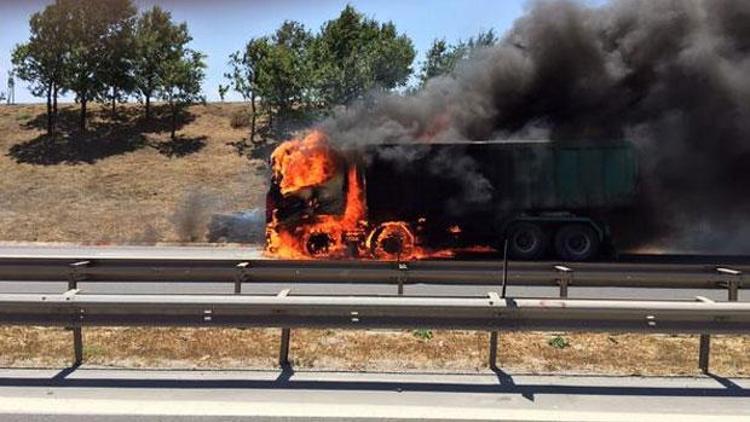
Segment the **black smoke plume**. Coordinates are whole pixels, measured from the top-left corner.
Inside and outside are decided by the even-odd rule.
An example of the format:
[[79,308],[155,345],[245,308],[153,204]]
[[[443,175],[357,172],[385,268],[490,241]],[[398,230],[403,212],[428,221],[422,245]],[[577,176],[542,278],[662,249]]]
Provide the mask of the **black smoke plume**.
[[665,244],[674,249],[750,253],[750,95],[750,0],[620,0],[595,8],[571,1],[538,1],[531,3],[525,15],[517,20],[498,45],[475,52],[451,74],[431,79],[422,90],[411,95],[383,95],[349,107],[322,124],[324,129],[338,142],[361,143],[466,140],[543,137],[559,142],[584,139],[596,141],[614,138],[632,140],[640,154],[641,187],[645,198],[638,215],[631,215],[630,238]]

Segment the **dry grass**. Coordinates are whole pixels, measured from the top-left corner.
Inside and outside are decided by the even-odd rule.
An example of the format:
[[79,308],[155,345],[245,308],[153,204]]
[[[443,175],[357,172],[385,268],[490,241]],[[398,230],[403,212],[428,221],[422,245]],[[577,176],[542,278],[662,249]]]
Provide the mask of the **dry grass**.
[[[540,373],[599,373],[629,375],[697,375],[697,336],[673,335],[595,334],[563,334],[571,346],[561,349],[549,345],[553,333],[504,333],[500,338],[500,360],[503,368],[517,372]],[[486,370],[488,334],[452,330],[435,332],[431,340],[424,340],[406,331],[361,331],[293,330],[291,356],[296,367],[310,369],[386,371],[464,371],[473,372]],[[278,351],[279,330],[265,329],[193,329],[98,328],[84,330],[85,357],[87,364],[130,367],[229,368],[273,368]],[[58,366],[68,364],[72,353],[71,333],[62,329],[13,327],[0,329],[0,366]],[[723,376],[750,376],[750,337],[715,336],[712,345],[712,371]]]
[[[122,243],[164,241],[182,241],[185,236],[173,222],[188,194],[197,191],[213,198],[211,211],[221,212],[242,210],[260,205],[265,194],[263,161],[243,158],[231,144],[246,136],[245,130],[230,128],[230,116],[244,105],[238,104],[209,104],[189,108],[194,120],[187,122],[178,133],[182,139],[175,143],[169,142],[169,133],[162,125],[143,132],[138,131],[140,106],[130,105],[124,107],[125,122],[135,129],[128,131],[99,131],[99,139],[92,139],[93,148],[100,144],[116,151],[101,152],[91,163],[62,161],[44,165],[21,162],[11,151],[23,151],[27,162],[45,141],[44,131],[38,127],[44,118],[44,105],[0,106],[0,184],[0,241],[58,241],[88,243]],[[95,107],[92,113],[92,129],[107,122],[105,111]],[[61,110],[64,119],[75,121],[76,106],[64,105]],[[53,155],[70,146],[54,144],[49,149]]]

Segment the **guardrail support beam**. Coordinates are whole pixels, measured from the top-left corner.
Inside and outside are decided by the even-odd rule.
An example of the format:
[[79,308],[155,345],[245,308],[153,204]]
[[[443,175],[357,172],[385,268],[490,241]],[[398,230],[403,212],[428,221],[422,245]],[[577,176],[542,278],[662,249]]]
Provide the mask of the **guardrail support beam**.
[[242,284],[247,281],[248,277],[247,270],[250,265],[250,262],[242,262],[236,265],[236,269],[237,273],[235,274],[234,283],[234,294],[241,294]]
[[282,328],[281,337],[279,356],[279,366],[284,367],[290,366],[289,356],[290,340],[291,328]]
[[82,331],[81,327],[76,327],[72,329],[73,336],[74,350],[74,365],[77,366],[81,365],[83,361],[83,346]]
[[[68,284],[68,291],[65,295],[69,297],[78,293],[78,282],[83,281],[86,277],[84,270],[90,263],[90,261],[79,261],[69,265]],[[74,354],[74,366],[78,366],[82,364],[83,360],[83,349],[82,328],[79,326],[71,328],[73,336]]]
[[573,273],[573,271],[571,268],[561,265],[557,265],[553,268],[558,272],[558,280],[557,280],[560,290],[559,294],[560,298],[568,298],[568,288],[570,284]]
[[710,335],[700,335],[699,358],[699,369],[704,373],[709,373],[710,348],[711,340]]
[[498,368],[498,360],[497,356],[498,342],[498,333],[499,332],[495,331],[490,332],[489,355],[489,365],[490,369],[494,370]]
[[397,277],[398,289],[398,295],[401,296],[404,294],[404,284],[408,278],[408,264],[400,262],[397,264],[399,273]]

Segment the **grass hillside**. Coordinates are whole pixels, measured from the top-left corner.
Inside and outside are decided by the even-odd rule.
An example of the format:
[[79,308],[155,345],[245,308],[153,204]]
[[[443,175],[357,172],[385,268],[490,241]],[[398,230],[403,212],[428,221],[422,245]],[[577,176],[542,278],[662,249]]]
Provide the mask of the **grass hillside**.
[[61,134],[54,138],[45,135],[45,105],[0,106],[0,236],[0,241],[56,241],[90,243],[138,243],[200,241],[205,233],[205,223],[209,213],[241,210],[262,205],[265,192],[265,167],[263,159],[241,155],[236,143],[246,137],[246,130],[231,128],[231,116],[245,105],[217,103],[190,107],[180,121],[177,140],[169,140],[169,117],[158,106],[151,121],[144,121],[139,105],[122,105],[115,120],[105,108],[93,107],[88,131],[84,136],[76,130],[78,106],[70,104],[61,105],[59,126]]

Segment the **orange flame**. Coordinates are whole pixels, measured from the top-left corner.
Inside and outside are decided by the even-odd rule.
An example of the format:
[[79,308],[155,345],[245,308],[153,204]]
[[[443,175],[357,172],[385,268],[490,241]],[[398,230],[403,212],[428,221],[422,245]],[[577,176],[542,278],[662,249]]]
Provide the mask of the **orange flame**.
[[[291,228],[281,227],[275,215],[267,230],[267,251],[274,256],[291,259],[308,259],[312,257],[309,248],[311,244],[320,248],[319,253],[328,257],[342,257],[347,253],[346,234],[357,231],[360,223],[364,224],[366,213],[364,194],[356,166],[352,165],[347,169],[348,185],[344,212],[340,215],[316,215],[308,221]],[[336,155],[328,143],[326,135],[319,131],[314,131],[301,140],[293,140],[285,142],[274,151],[271,156],[275,176],[278,181],[282,195],[287,195],[305,188],[323,184],[334,176],[338,167]]]
[[274,173],[280,180],[280,190],[283,195],[305,188],[319,185],[331,179],[336,172],[336,161],[324,133],[316,130],[300,140],[293,140],[282,143],[271,155]]

